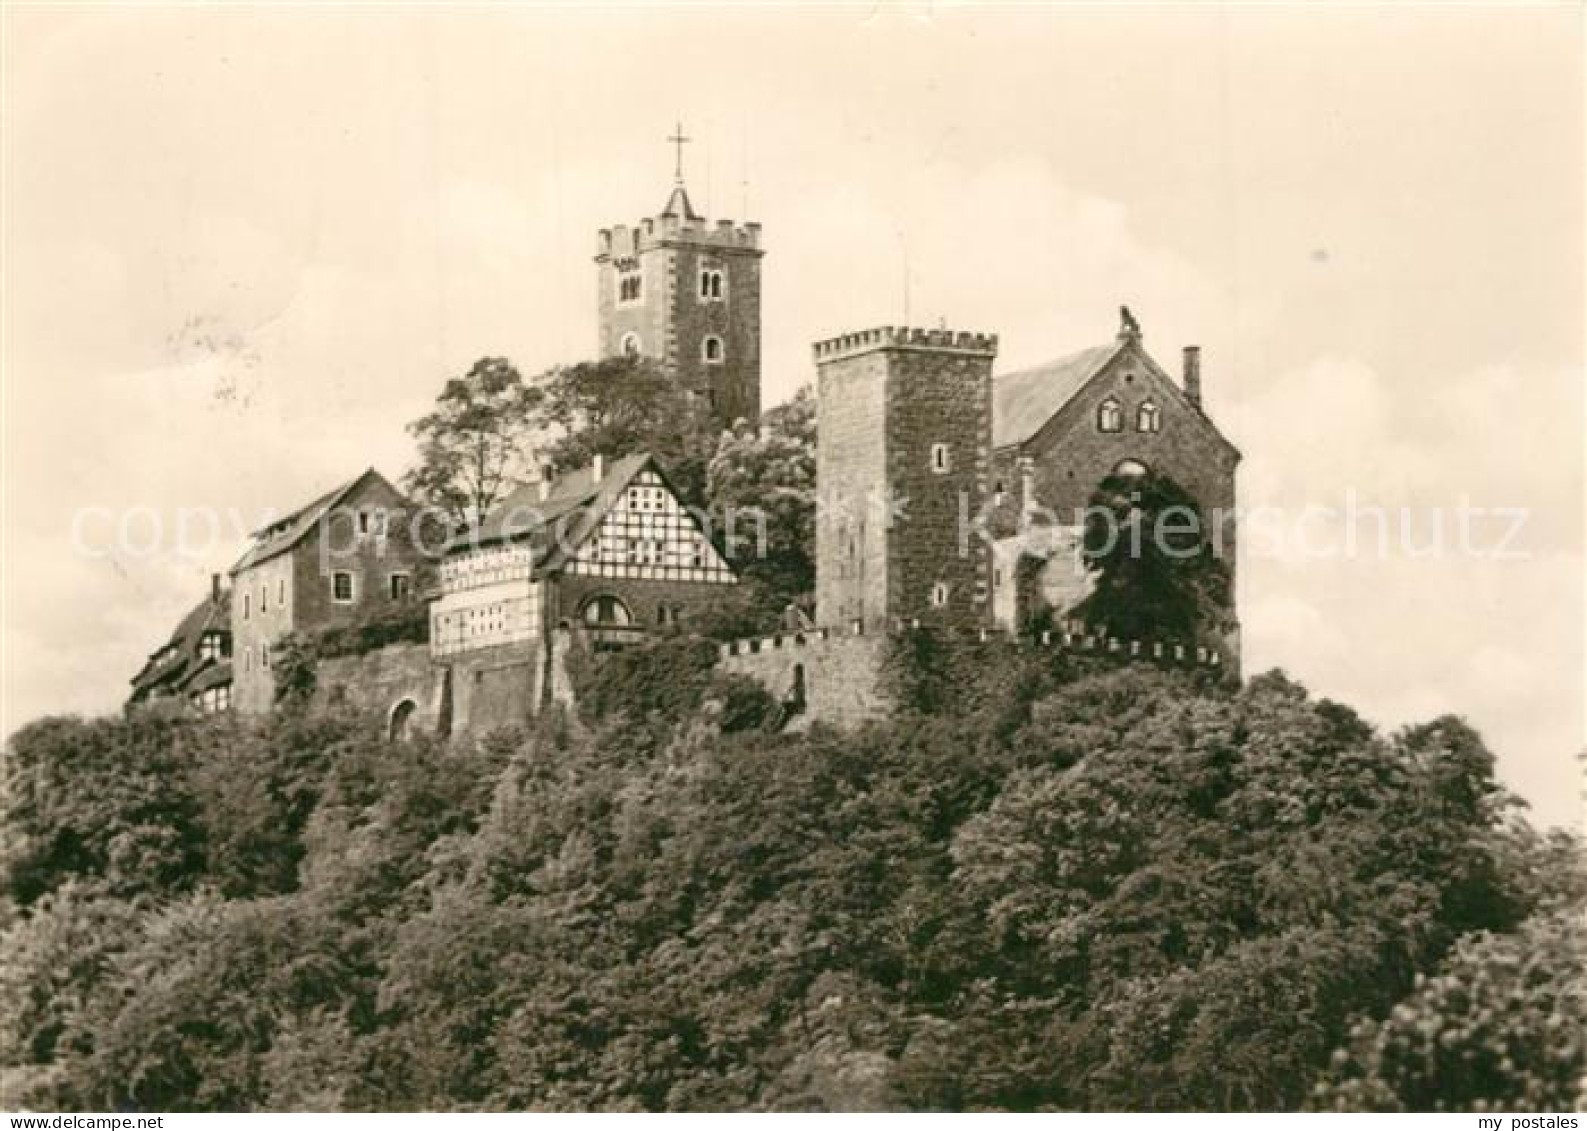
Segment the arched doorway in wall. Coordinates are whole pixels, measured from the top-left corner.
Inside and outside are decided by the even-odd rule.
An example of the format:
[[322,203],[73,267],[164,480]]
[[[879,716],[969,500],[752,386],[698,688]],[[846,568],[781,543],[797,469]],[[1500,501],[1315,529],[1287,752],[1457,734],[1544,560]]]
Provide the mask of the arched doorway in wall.
[[414,719],[417,712],[417,703],[411,698],[404,698],[392,709],[388,725],[388,739],[393,742],[405,741],[412,737],[415,724]]

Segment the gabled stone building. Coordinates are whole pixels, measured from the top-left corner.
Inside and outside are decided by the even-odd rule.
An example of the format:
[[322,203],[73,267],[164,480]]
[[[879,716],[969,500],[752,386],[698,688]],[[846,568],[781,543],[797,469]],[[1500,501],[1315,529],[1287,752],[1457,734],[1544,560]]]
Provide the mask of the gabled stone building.
[[[993,380],[990,531],[994,537],[992,621],[1003,628],[1021,628],[1038,608],[1048,608],[1059,618],[1087,595],[1090,581],[1079,559],[1080,519],[1098,485],[1109,475],[1155,471],[1167,475],[1194,496],[1213,537],[1220,539],[1231,569],[1234,561],[1235,474],[1241,457],[1204,409],[1199,347],[1185,346],[1181,379],[1177,384],[1144,348],[1140,327],[1126,310],[1116,340],[1029,368],[1000,375]],[[1224,642],[1232,652],[1238,643],[1232,638]]]
[[232,569],[231,629],[234,651],[234,703],[241,712],[258,713],[270,710],[276,697],[271,653],[288,633],[314,631],[417,600],[414,582],[425,559],[419,511],[372,467],[346,483],[255,532],[253,545]]

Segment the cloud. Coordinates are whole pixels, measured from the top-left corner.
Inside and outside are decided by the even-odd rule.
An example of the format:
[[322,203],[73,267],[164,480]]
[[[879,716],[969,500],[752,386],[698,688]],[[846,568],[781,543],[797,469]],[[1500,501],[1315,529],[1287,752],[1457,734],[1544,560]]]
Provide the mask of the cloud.
[[[1246,456],[1240,481],[1242,507],[1278,507],[1292,517],[1311,505],[1342,512],[1310,529],[1316,553],[1295,539],[1245,538],[1239,568],[1248,670],[1282,665],[1319,693],[1342,699],[1388,727],[1445,713],[1462,714],[1478,726],[1498,754],[1501,778],[1533,801],[1544,820],[1559,823],[1574,821],[1575,772],[1569,757],[1580,743],[1583,723],[1581,479],[1566,472],[1566,453],[1581,451],[1579,401],[1566,372],[1523,373],[1509,366],[1487,366],[1443,377],[1437,396],[1386,380],[1361,358],[1321,357],[1285,373],[1231,412]],[[1361,518],[1357,554],[1344,554],[1345,507],[1350,501],[1387,511],[1388,542],[1380,548],[1376,520]],[[1456,509],[1463,500],[1490,513],[1472,519],[1471,553],[1458,542]],[[1526,512],[1517,536],[1502,556],[1493,552],[1514,521],[1490,512],[1501,507]],[[1412,554],[1430,546],[1439,521],[1445,537],[1440,553]],[[1401,543],[1401,521],[1415,534],[1411,548]]]

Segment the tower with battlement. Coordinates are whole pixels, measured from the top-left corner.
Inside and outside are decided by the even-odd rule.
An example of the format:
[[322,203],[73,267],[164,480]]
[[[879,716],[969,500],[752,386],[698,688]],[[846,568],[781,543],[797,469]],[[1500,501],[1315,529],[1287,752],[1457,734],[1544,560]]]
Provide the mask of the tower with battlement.
[[761,234],[758,222],[708,221],[695,213],[680,176],[663,211],[632,226],[619,226],[599,231],[595,259],[598,268],[599,356],[605,358],[630,354],[656,360],[685,387],[705,399],[724,427],[739,419],[756,420],[760,411],[761,345]]
[[996,335],[883,326],[818,342],[813,348],[818,374],[818,479],[821,501],[817,527],[817,621],[878,632],[909,623],[974,629],[989,623],[991,579],[990,547],[971,528],[987,497],[991,448],[992,366],[998,348]]

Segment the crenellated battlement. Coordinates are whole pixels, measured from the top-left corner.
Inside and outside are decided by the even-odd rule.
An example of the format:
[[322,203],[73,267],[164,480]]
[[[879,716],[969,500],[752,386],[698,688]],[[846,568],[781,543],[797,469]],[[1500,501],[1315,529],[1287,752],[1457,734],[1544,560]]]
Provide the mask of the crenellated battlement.
[[900,326],[882,326],[865,330],[852,332],[814,343],[813,352],[817,365],[844,357],[882,349],[916,349],[990,356],[997,355],[998,335],[975,332]]
[[708,246],[727,251],[743,251],[761,254],[761,225],[757,222],[738,223],[729,219],[721,219],[714,222],[671,215],[643,219],[635,226],[620,225],[598,230],[596,261],[633,256],[652,248],[679,243]]
[[[954,632],[956,637],[985,643],[995,639],[1017,640],[1037,646],[1128,659],[1150,660],[1161,663],[1219,668],[1224,664],[1218,649],[1182,641],[1126,639],[1112,636],[1079,622],[1067,622],[1061,629],[1032,634],[1016,634],[997,628],[984,628]],[[832,641],[865,637],[898,636],[921,629],[921,622],[897,623],[882,632],[869,631],[863,623],[857,620],[844,628],[823,627],[804,631],[774,634],[725,642],[719,646],[719,658],[820,649]]]

